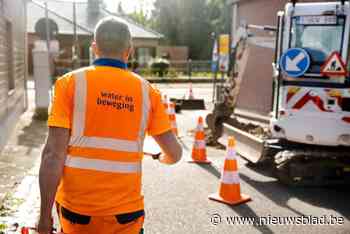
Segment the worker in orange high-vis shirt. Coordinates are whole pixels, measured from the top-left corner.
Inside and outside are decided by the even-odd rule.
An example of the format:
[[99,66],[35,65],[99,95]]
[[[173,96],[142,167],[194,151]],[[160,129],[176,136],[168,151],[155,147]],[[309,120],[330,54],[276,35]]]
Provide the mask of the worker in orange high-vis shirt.
[[128,71],[126,63],[132,50],[131,35],[127,25],[114,18],[107,18],[100,21],[96,27],[92,47],[97,58],[92,66],[80,69],[67,74],[56,81],[54,97],[48,121],[49,135],[43,151],[39,177],[41,197],[40,219],[37,227],[40,234],[47,234],[52,232],[51,212],[55,201],[63,233],[69,234],[104,234],[125,233],[136,234],[141,233],[144,219],[144,210],[143,197],[141,193],[141,163],[143,156],[143,142],[146,134],[152,136],[159,145],[163,152],[159,159],[162,164],[174,164],[181,159],[182,149],[172,131],[168,116],[161,101],[161,94],[141,77]]

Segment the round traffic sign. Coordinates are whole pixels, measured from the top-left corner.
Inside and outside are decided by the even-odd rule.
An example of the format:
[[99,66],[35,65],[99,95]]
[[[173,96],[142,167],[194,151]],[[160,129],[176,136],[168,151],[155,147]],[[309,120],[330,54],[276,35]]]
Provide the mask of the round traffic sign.
[[283,72],[287,75],[294,78],[299,77],[305,74],[309,68],[311,64],[311,60],[309,55],[306,50],[305,50],[301,48],[289,48],[281,57],[280,62],[280,66]]

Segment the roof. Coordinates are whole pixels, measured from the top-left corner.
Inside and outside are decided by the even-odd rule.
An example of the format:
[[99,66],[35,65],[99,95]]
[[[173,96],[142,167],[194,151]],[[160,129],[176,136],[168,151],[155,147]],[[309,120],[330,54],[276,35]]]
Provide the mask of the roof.
[[[126,16],[122,16],[111,12],[101,6],[100,11],[93,15],[88,9],[88,2],[76,2],[76,10],[77,32],[78,35],[92,35],[96,24],[101,19],[108,16],[113,16],[117,18],[128,25],[133,38],[152,39],[159,39],[163,36],[161,34],[146,28],[138,24]],[[74,34],[73,19],[73,3],[68,1],[47,0],[49,18],[53,19],[57,23],[60,34]],[[41,18],[45,17],[45,10],[44,1],[40,0],[33,0],[28,3],[27,13],[28,17],[27,24],[27,33],[35,33],[35,23]]]

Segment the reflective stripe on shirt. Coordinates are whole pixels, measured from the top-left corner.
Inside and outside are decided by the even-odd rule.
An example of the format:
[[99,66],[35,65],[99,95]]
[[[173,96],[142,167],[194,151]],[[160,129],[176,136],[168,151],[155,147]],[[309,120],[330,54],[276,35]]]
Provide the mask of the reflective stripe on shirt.
[[102,172],[119,173],[136,173],[141,172],[142,167],[140,162],[130,163],[132,162],[122,162],[107,160],[92,159],[76,156],[67,155],[66,161],[65,162],[65,166],[73,168],[93,170]]

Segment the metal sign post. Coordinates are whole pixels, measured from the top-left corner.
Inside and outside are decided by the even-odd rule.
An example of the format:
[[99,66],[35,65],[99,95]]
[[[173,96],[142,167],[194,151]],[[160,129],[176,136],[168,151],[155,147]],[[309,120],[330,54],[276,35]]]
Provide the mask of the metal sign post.
[[77,3],[73,2],[73,40],[72,53],[73,69],[79,68],[80,66],[80,61],[79,44],[77,30],[77,25],[76,8],[76,4]]
[[213,93],[212,100],[213,104],[215,102],[216,88],[216,84],[218,72],[219,62],[219,40],[217,35],[214,31],[211,35],[214,42],[212,60],[212,72],[214,73],[213,84]]
[[46,34],[46,39],[47,49],[50,55],[50,30],[49,23],[48,10],[48,6],[46,1],[45,3],[45,18]]

